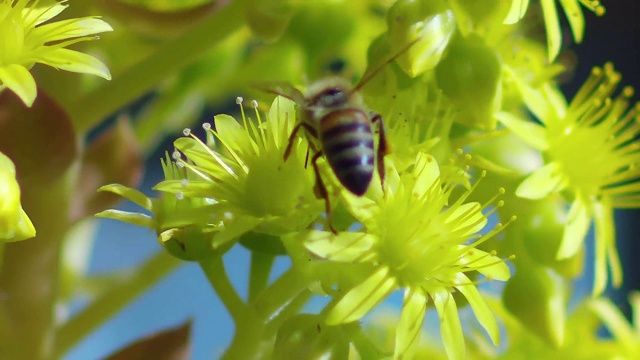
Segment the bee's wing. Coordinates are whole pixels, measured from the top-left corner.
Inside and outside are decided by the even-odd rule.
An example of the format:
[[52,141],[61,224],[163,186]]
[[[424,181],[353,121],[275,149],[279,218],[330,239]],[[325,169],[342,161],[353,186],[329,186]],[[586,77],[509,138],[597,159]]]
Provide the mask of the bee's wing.
[[304,96],[302,92],[288,82],[264,82],[262,83],[254,83],[252,86],[257,89],[268,93],[281,96],[289,99],[299,104],[304,104]]

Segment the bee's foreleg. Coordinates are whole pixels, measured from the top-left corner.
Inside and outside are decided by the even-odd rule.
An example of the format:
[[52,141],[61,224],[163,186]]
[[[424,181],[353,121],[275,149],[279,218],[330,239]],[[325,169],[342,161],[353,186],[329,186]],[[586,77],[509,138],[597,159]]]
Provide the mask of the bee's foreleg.
[[315,190],[318,197],[324,199],[328,225],[331,232],[337,235],[338,233],[334,228],[332,224],[331,217],[331,211],[329,195],[327,190],[320,175],[317,163],[318,159],[323,155],[323,151],[319,151],[312,157],[312,163],[315,174],[316,180]]
[[390,146],[387,141],[385,133],[384,124],[383,120],[380,114],[375,114],[372,119],[372,123],[379,122],[378,127],[379,128],[378,135],[379,136],[378,147],[376,155],[377,159],[377,168],[380,178],[383,194],[385,190],[384,185],[385,174],[384,157],[386,155],[390,152]]
[[310,125],[306,123],[302,122],[299,122],[293,129],[288,139],[288,143],[283,157],[284,161],[288,161],[287,160],[290,155],[297,133],[301,127],[304,127],[308,132],[314,136],[316,136],[316,132],[314,128]]

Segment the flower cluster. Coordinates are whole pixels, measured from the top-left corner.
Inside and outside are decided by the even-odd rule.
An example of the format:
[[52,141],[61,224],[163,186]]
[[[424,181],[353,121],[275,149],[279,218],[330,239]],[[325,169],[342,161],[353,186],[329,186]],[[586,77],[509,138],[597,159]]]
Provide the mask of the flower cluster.
[[47,22],[57,16],[68,6],[65,1],[60,2],[53,0],[1,0],[0,5],[0,90],[7,88],[16,93],[27,106],[31,106],[36,98],[36,83],[29,70],[36,63],[41,63],[59,69],[80,73],[92,74],[108,79],[112,78],[109,71],[105,65],[94,57],[65,47],[75,43],[96,39],[94,35],[113,30],[107,23],[96,17],[88,17],[71,19],[54,22]]
[[[444,350],[436,353],[453,359],[527,356],[529,351],[539,357],[620,353],[620,349],[596,338],[597,316],[611,311],[593,299],[603,293],[610,278],[616,287],[623,281],[617,249],[613,211],[617,208],[640,208],[640,167],[638,106],[630,106],[631,87],[615,93],[621,77],[610,64],[595,69],[571,102],[560,93],[555,77],[567,70],[556,60],[560,50],[559,6],[552,0],[538,3],[547,33],[547,43],[527,37],[530,1],[514,0],[487,7],[470,2],[447,0],[428,1],[396,0],[385,11],[388,31],[372,42],[368,55],[371,64],[352,93],[339,86],[319,93],[313,85],[308,93],[278,82],[277,96],[265,114],[257,101],[251,101],[252,112],[245,113],[244,99],[237,98],[241,116],[217,115],[200,130],[186,129],[163,161],[164,177],[154,188],[158,198],[115,184],[100,189],[122,195],[146,209],[145,214],[107,210],[98,215],[153,228],[161,244],[175,257],[198,262],[235,321],[237,333],[227,355],[242,358],[296,355],[303,357],[380,357],[383,352],[360,325],[400,291],[404,298],[385,355],[397,359],[418,358],[428,351],[421,340],[426,326],[439,329]],[[253,9],[251,30],[275,45],[275,54],[285,53],[278,40],[281,35],[318,58],[337,56],[334,41],[355,30],[344,16],[349,6],[340,2],[326,6],[315,4]],[[595,226],[594,297],[572,314],[568,314],[567,285],[582,269],[584,244],[592,222]],[[251,271],[246,299],[236,293],[227,278],[221,256],[238,243],[251,251]],[[597,0],[560,0],[576,43],[584,36],[583,7],[601,16],[605,11]],[[364,194],[356,195],[343,186],[335,174],[365,164],[375,170]],[[357,146],[380,149],[385,136],[392,150],[384,156],[366,157],[354,165],[351,156]],[[292,261],[289,268],[272,282],[269,278],[274,258],[283,254]],[[320,37],[310,30],[334,14],[336,25]],[[372,114],[372,132],[348,116],[381,113],[384,122]],[[594,346],[579,350],[579,337],[567,329],[581,327],[579,335],[594,340]],[[323,73],[312,60],[300,77]],[[502,294],[502,304],[486,294],[481,283]],[[480,326],[468,325],[462,310],[466,306]],[[624,326],[603,320],[626,341]],[[291,21],[269,31],[266,25],[284,19]],[[271,77],[255,69],[252,63],[250,76]],[[324,304],[313,308],[311,299],[324,298]],[[499,346],[506,331],[509,344],[501,348],[491,348]],[[428,319],[430,311],[440,320],[436,325]],[[268,21],[256,21],[258,14],[271,16]]]

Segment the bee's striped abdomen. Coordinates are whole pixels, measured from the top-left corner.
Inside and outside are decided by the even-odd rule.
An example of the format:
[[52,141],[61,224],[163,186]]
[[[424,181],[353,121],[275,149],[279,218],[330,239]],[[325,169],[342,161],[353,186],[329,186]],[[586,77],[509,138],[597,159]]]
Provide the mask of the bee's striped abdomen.
[[367,190],[373,176],[375,150],[369,117],[361,110],[352,108],[333,111],[323,117],[320,121],[319,127],[320,139],[324,153],[332,169],[343,186],[357,196],[362,196]]

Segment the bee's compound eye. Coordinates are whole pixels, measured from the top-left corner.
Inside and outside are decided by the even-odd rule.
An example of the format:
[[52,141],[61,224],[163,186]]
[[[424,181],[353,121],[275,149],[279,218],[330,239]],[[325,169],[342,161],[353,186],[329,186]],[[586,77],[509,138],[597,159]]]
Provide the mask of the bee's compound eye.
[[334,88],[329,88],[325,90],[318,96],[316,101],[317,105],[325,107],[332,107],[339,106],[345,104],[348,100],[347,95],[343,89],[338,87],[332,87]]

